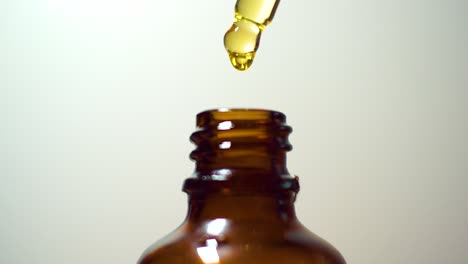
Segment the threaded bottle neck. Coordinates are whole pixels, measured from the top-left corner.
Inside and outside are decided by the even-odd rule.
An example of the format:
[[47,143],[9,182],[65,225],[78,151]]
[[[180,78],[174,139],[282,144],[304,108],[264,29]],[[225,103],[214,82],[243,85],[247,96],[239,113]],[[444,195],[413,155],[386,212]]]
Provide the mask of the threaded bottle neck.
[[[196,162],[196,167],[193,182],[214,182],[218,184],[227,183],[231,189],[269,189],[278,187],[286,181],[293,180],[286,167],[286,152],[292,149],[288,137],[292,130],[286,123],[286,116],[280,112],[254,109],[217,109],[203,112],[197,115],[197,131],[192,134],[190,138],[197,148],[191,153],[190,158]],[[191,182],[189,178],[185,187]]]

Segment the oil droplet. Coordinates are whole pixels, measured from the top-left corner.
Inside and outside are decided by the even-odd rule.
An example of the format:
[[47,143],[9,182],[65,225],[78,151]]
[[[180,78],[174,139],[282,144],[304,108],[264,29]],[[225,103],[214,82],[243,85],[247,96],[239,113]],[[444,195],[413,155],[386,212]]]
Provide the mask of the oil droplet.
[[236,68],[238,70],[243,71],[247,70],[252,64],[255,56],[255,52],[243,53],[228,52],[231,63],[235,69]]

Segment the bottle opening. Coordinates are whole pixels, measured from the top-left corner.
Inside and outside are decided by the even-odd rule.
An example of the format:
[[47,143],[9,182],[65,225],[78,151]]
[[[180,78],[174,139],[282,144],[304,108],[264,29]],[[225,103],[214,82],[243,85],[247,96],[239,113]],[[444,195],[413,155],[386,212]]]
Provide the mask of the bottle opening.
[[261,125],[286,125],[286,117],[282,112],[277,111],[262,109],[238,108],[218,108],[220,109],[209,110],[202,112],[197,115],[197,128],[210,128],[217,125],[221,122],[229,121],[242,123],[243,122],[251,122],[252,127],[254,124]]

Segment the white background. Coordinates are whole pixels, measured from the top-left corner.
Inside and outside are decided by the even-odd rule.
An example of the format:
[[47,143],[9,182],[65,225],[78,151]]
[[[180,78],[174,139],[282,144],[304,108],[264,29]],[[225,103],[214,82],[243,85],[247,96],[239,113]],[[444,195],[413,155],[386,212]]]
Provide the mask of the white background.
[[462,0],[352,0],[322,1],[286,0],[281,3],[273,23],[266,30],[255,62],[248,72],[236,72],[229,63],[221,39],[232,22],[234,1],[66,0],[2,0],[0,6],[0,263],[23,264],[134,263],[147,246],[180,224],[186,214],[186,196],[180,191],[183,180],[191,174],[194,165],[187,157],[193,147],[187,139],[194,128],[196,112],[217,107],[250,107],[274,109],[284,112],[294,130],[291,139],[294,149],[288,156],[290,172],[301,176],[302,189],[297,204],[298,215],[305,225],[337,247],[350,264],[441,263],[468,263],[467,205],[468,139],[467,103],[468,97],[468,3]]

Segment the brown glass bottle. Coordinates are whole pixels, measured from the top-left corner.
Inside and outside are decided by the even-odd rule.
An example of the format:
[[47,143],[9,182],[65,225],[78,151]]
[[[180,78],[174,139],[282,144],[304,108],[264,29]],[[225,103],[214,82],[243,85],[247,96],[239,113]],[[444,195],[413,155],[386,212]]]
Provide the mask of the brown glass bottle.
[[305,228],[298,220],[295,214],[294,203],[299,187],[298,179],[290,176],[286,167],[286,152],[292,149],[287,137],[292,130],[286,123],[286,116],[279,112],[263,110],[239,109],[219,109],[203,112],[197,115],[197,131],[192,134],[191,139],[198,147],[189,156],[197,163],[193,177],[186,180],[183,189],[189,195],[189,207],[187,218],[179,228],[147,249],[139,260],[138,264],[209,264],[214,263],[233,264],[345,264],[344,258],[332,246]]

